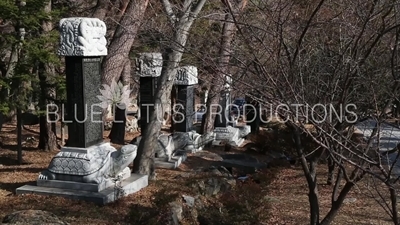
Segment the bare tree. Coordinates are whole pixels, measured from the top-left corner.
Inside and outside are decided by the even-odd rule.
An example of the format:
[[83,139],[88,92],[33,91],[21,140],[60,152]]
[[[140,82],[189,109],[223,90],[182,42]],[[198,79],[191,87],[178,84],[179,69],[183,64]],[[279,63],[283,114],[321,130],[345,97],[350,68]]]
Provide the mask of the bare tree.
[[197,1],[191,0],[185,0],[181,6],[180,12],[174,12],[171,2],[167,0],[162,0],[162,2],[174,32],[170,48],[167,54],[167,58],[164,62],[162,73],[158,82],[158,87],[155,96],[155,110],[150,114],[148,127],[142,135],[143,137],[138,148],[138,153],[134,163],[134,171],[143,174],[150,175],[150,179],[154,179],[154,151],[157,140],[162,124],[161,118],[165,111],[165,107],[170,99],[171,90],[175,79],[176,71],[182,58],[190,29],[194,21],[206,2],[206,0],[201,0]]
[[[105,58],[102,63],[102,83],[109,85],[111,84],[112,80],[121,81],[126,85],[129,85],[130,79],[131,62],[130,61],[129,54],[144,16],[149,0],[131,0],[126,7],[125,11],[118,25],[110,43],[107,56]],[[125,109],[120,109],[119,107],[115,107],[116,111],[116,117],[113,124],[113,128],[110,134],[110,138],[111,142],[116,143],[123,144],[124,142],[126,117],[125,116]]]
[[[395,19],[394,6],[390,1],[369,1],[365,4],[358,1],[349,1],[337,3],[321,0],[310,6],[306,6],[296,1],[280,2],[253,2],[252,11],[236,22],[242,45],[249,50],[245,53],[239,52],[235,57],[244,74],[245,79],[238,80],[243,88],[236,91],[244,93],[250,90],[256,90],[252,97],[279,114],[292,131],[296,155],[302,167],[309,189],[308,196],[310,204],[310,224],[330,224],[338,213],[348,193],[366,176],[371,176],[387,185],[392,196],[395,191],[391,183],[386,182],[391,167],[384,164],[379,148],[380,125],[387,115],[387,109],[394,96],[398,95],[397,78],[390,77],[392,53],[390,46],[395,38],[397,29],[400,25]],[[337,166],[337,175],[333,182],[331,207],[327,214],[321,219],[317,178],[317,165],[323,156],[328,156]],[[352,132],[348,132],[362,115],[371,115],[378,121],[365,142],[352,139]],[[395,204],[392,200],[391,216],[395,224],[398,224]],[[314,143],[315,149],[307,149],[304,137],[305,135]],[[326,110],[331,110],[328,116]]]
[[246,0],[234,1],[236,0],[222,0],[225,7],[225,17],[222,31],[220,48],[219,51],[219,55],[215,70],[216,74],[214,82],[212,82],[207,100],[207,107],[204,124],[202,124],[203,128],[202,131],[203,133],[212,131],[214,127],[215,116],[217,108],[211,108],[211,106],[218,104],[220,99],[220,95],[226,79],[226,76],[230,76],[229,71],[230,61],[233,50],[232,42],[236,33],[236,29],[235,20],[238,20],[241,13],[246,6],[248,1]]

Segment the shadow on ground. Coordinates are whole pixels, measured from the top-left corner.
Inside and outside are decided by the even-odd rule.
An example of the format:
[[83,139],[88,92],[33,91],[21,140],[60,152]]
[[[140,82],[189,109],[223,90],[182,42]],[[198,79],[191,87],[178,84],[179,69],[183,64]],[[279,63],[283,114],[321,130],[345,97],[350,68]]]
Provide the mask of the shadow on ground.
[[9,192],[13,192],[11,193],[15,194],[16,189],[27,184],[33,184],[33,182],[31,181],[29,182],[20,182],[8,183],[0,182],[0,189],[5,190]]

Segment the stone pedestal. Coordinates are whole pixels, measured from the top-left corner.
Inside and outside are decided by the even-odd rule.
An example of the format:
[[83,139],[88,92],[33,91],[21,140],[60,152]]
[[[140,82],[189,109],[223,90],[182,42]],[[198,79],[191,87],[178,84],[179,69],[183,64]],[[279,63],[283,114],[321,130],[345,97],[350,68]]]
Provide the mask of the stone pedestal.
[[215,135],[215,139],[212,144],[212,145],[217,146],[222,146],[226,144],[229,144],[233,146],[239,146],[243,143],[244,139],[239,137],[239,129],[234,127],[228,126],[226,127],[216,127],[214,130]]
[[139,103],[140,119],[141,132],[143,133],[147,126],[150,121],[149,120],[150,113],[155,110],[154,104],[155,100],[154,98],[157,88],[158,79],[161,74],[163,62],[162,53],[141,53],[136,60],[136,73],[140,78],[140,86],[139,93],[140,99]]
[[[58,196],[72,199],[88,201],[89,202],[94,202],[95,204],[104,205],[115,201],[124,196],[129,195],[138,191],[147,186],[148,186],[148,175],[143,175],[133,174],[127,178],[122,181],[117,185],[109,187],[98,192],[93,190],[90,186],[81,186],[81,184],[72,182],[59,182],[58,185],[54,183],[50,186],[54,187],[48,187],[36,185],[34,183],[26,185],[16,189],[16,195],[25,194],[38,194],[43,195]],[[70,189],[69,187],[76,187],[75,189]],[[81,188],[82,189],[77,190],[76,188]]]
[[197,68],[193,66],[186,66],[184,67],[180,67],[177,72],[175,83],[177,87],[178,91],[177,101],[178,107],[174,107],[180,109],[177,115],[174,116],[174,125],[175,131],[182,132],[188,132],[193,130],[193,125],[195,113],[194,104],[194,85],[198,84],[197,72]]
[[[131,174],[131,170],[126,166],[131,163],[136,155],[136,146],[130,146],[131,153],[125,152],[123,156],[126,160],[124,168],[114,179],[106,179],[107,175],[111,173],[117,166],[119,162],[124,163],[117,158],[118,152],[108,143],[102,143],[100,144],[91,146],[87,148],[63,147],[59,153],[53,158],[48,170],[56,175],[54,178],[46,177],[46,172],[43,171],[35,183],[29,184],[16,189],[16,194],[36,194],[51,195],[89,201],[103,205],[114,201],[120,198],[138,191],[148,185],[148,177],[143,175]],[[90,182],[82,182],[83,176],[92,176],[93,180],[99,181],[98,183]],[[97,173],[96,176],[83,174],[89,173],[93,170],[92,174]],[[117,164],[111,164],[116,162]]]

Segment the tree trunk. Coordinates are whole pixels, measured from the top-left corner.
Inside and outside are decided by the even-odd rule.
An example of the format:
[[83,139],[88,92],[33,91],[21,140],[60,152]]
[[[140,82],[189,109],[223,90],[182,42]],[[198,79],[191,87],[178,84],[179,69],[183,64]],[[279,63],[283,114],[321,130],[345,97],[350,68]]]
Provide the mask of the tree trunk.
[[214,129],[215,116],[218,109],[217,107],[210,107],[220,103],[220,94],[223,90],[225,79],[229,71],[229,64],[233,48],[232,43],[237,29],[236,28],[234,15],[237,19],[241,12],[247,4],[247,0],[240,0],[239,4],[231,0],[224,0],[223,2],[227,8],[223,28],[220,47],[219,54],[216,71],[216,77],[214,78],[214,82],[212,82],[209,92],[209,96],[207,100],[207,110],[205,116],[205,123],[202,127],[202,133],[210,132]]
[[23,163],[22,154],[22,126],[21,109],[19,108],[17,108],[17,152],[18,164],[22,165],[21,164]]
[[[40,98],[39,105],[41,112],[45,112],[49,109],[47,106],[50,102],[47,100],[49,96],[53,99],[55,99],[55,90],[48,87],[49,77],[55,75],[55,71],[53,66],[45,62],[40,62],[38,72],[40,87]],[[50,123],[47,119],[47,115],[42,114],[40,117],[40,134],[38,148],[47,151],[49,151],[57,149],[57,140],[56,135],[55,122]],[[42,32],[47,33],[51,31],[54,25],[50,22],[42,22]],[[45,12],[50,13],[52,9],[52,1],[49,1],[45,7]],[[53,117],[51,121],[54,121],[54,114]]]
[[[126,62],[130,62],[129,55],[130,51],[137,34],[137,32],[143,19],[149,0],[131,0],[128,4],[124,13],[110,43],[108,50],[108,55],[103,59],[102,66],[102,84],[110,85],[113,79],[115,80],[119,80],[123,71],[125,67]],[[103,112],[103,120],[105,120],[107,115],[107,108]]]
[[[40,130],[39,141],[38,148],[47,151],[49,151],[57,149],[57,144],[56,131],[54,128],[53,123],[55,126],[55,116],[52,114],[47,115],[42,113],[39,118]],[[46,107],[50,103],[47,99],[48,96],[53,94],[52,90],[48,88],[47,76],[52,75],[51,72],[50,66],[46,65],[41,62],[39,66],[38,74],[39,76],[40,92],[39,107],[42,112],[46,112],[47,110],[52,111],[54,110],[53,107]],[[46,121],[49,117],[50,121]],[[51,73],[46,73],[46,71],[49,72]]]
[[309,177],[312,179],[308,179],[309,192],[308,196],[310,205],[310,225],[319,225],[319,218],[320,214],[319,205],[318,188],[317,184],[316,167],[317,162],[313,160],[313,161],[310,162],[310,172]]
[[[164,61],[166,64],[162,71],[161,77],[158,81],[158,87],[155,96],[155,110],[149,115],[150,121],[147,128],[142,135],[142,140],[139,145],[137,156],[134,162],[134,171],[141,174],[149,175],[149,179],[155,179],[154,166],[154,150],[157,144],[159,133],[162,127],[162,117],[165,111],[164,105],[171,99],[169,99],[174,81],[174,77],[176,74],[176,70],[181,60],[187,40],[190,28],[194,20],[203,7],[206,0],[199,0],[191,9],[189,6],[177,23],[172,43],[171,50],[168,54],[168,59]],[[184,1],[190,3],[194,4],[193,1]]]
[[303,150],[303,146],[301,141],[300,130],[294,125],[289,122],[285,124],[292,129],[293,134],[294,146],[299,157],[304,174],[306,178],[309,190],[308,199],[309,197],[310,211],[310,225],[319,225],[319,215],[320,217],[319,202],[316,172],[317,157],[313,157],[310,161],[309,166],[308,166],[304,151]]
[[321,222],[320,225],[328,225],[332,223],[339,210],[342,205],[344,200],[354,185],[354,183],[352,182],[346,182],[346,183],[342,189],[337,199],[333,202],[332,203],[331,208],[327,215],[325,217]]
[[[114,119],[111,131],[109,135],[110,141],[110,142],[123,145],[125,142],[125,134],[126,116],[126,112],[128,109],[126,105],[125,108],[121,108],[116,106],[112,107],[115,109],[114,115]],[[131,65],[129,59],[125,64],[124,69],[121,75],[120,79],[124,85],[129,85],[129,78],[131,69]]]
[[108,50],[108,55],[104,59],[102,63],[102,83],[105,84],[110,85],[113,79],[118,81],[124,69],[125,64],[129,59],[129,53],[134,41],[136,37],[137,32],[143,19],[149,0],[131,0],[128,5],[125,13],[122,17],[120,22],[110,43]]
[[97,0],[97,4],[96,4],[94,12],[93,12],[91,17],[101,19],[99,20],[104,20],[104,19],[106,16],[107,12],[109,12],[110,8],[109,9],[110,4],[115,4],[115,1],[105,0]]
[[392,220],[394,224],[395,225],[399,225],[399,221],[397,205],[397,196],[395,188],[389,187],[391,203]]

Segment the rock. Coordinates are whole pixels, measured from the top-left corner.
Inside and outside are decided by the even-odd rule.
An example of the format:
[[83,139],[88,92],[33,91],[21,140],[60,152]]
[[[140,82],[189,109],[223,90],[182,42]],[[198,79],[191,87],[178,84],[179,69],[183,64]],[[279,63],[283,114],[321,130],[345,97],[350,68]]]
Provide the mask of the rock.
[[238,129],[239,127],[239,137],[242,138],[246,138],[251,132],[251,127],[248,125],[244,125],[246,126],[237,126]]
[[343,200],[343,203],[353,203],[357,201],[357,199],[355,198],[347,198]]
[[185,202],[189,207],[193,207],[195,204],[195,198],[190,196],[184,195],[182,196]]
[[177,202],[171,202],[169,204],[171,208],[172,224],[177,225],[179,225],[181,220],[182,220],[182,216],[183,210],[182,205]]
[[197,182],[193,184],[193,187],[197,189],[201,195],[207,196],[211,196],[216,195],[219,193],[224,192],[230,190],[236,185],[236,181],[231,174],[225,167],[221,166],[218,168],[212,167],[208,169],[207,168],[204,172],[208,173],[208,178],[202,179]]
[[268,167],[266,163],[261,163],[255,158],[249,155],[245,154],[226,154],[220,156],[223,158],[222,165],[228,168],[235,168],[240,170],[244,173],[254,173],[258,170],[261,169]]
[[52,213],[46,211],[38,210],[24,210],[20,211],[14,212],[8,215],[3,219],[2,223],[8,224],[12,224],[39,225],[46,224],[61,225],[67,225],[69,224],[65,222],[60,220],[57,216]]

